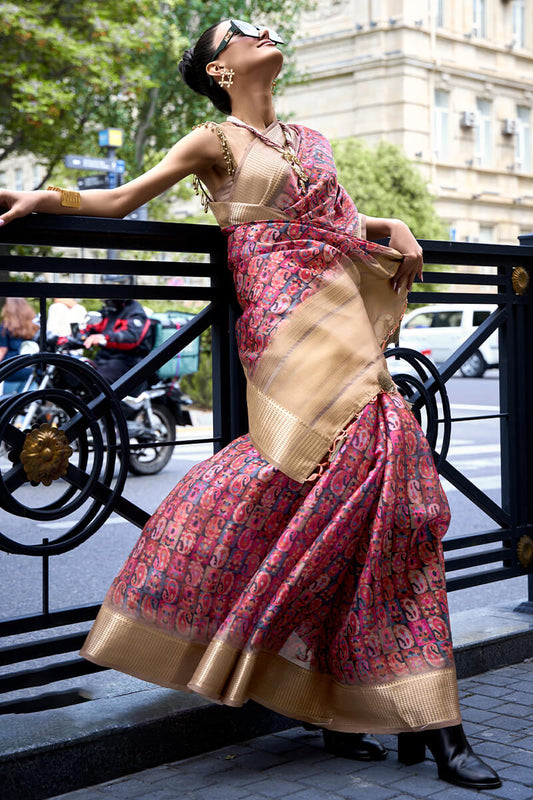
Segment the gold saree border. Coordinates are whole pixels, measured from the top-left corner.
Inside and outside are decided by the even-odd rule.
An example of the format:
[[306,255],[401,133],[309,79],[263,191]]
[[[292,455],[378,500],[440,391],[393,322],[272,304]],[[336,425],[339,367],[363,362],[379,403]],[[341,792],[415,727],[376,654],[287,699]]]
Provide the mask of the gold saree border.
[[290,217],[276,209],[262,205],[256,205],[248,203],[219,201],[212,201],[209,206],[219,226],[223,229],[227,227],[240,224],[274,220],[283,221],[288,221]]
[[[287,476],[300,483],[307,480],[316,467],[325,458],[332,441],[333,434],[324,435],[318,430],[309,426],[304,421],[267,395],[250,381],[247,381],[247,403],[250,419],[250,439],[260,454],[271,464],[279,469]],[[372,385],[367,394],[359,398],[358,403],[350,407],[346,417],[339,422],[337,427],[341,430],[354,420],[364,407],[384,390],[379,381],[377,386]]]
[[444,727],[461,723],[455,669],[451,666],[381,684],[348,686],[298,665],[276,654],[268,652],[245,653],[215,638],[208,646],[181,640],[175,635],[150,626],[145,622],[131,618],[104,604],[81,652],[83,657],[103,666],[120,670],[148,682],[183,691],[193,691],[213,701],[239,707],[251,699],[281,714],[334,730],[349,732],[397,733],[402,731]]
[[[247,399],[249,415],[249,431],[252,442],[263,457],[289,477],[301,483],[308,479],[325,456],[330,445],[339,434],[380,391],[396,391],[362,297],[348,272],[343,270],[295,309],[289,318],[282,322],[262,354],[252,374],[247,373]],[[385,329],[393,318],[386,314]]]

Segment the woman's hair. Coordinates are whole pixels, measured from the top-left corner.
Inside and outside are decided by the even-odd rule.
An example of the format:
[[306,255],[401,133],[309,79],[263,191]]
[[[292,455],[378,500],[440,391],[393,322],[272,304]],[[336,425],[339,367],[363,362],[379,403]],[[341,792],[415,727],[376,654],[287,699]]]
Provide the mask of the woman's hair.
[[216,46],[214,39],[214,33],[220,22],[219,21],[204,32],[193,47],[184,53],[178,67],[184,82],[197,93],[208,97],[216,108],[225,114],[231,114],[231,101],[228,93],[206,74],[206,65],[211,62]]
[[13,297],[7,298],[1,312],[1,317],[4,327],[11,336],[26,339],[32,339],[39,328],[33,321],[36,313],[26,299],[22,298]]

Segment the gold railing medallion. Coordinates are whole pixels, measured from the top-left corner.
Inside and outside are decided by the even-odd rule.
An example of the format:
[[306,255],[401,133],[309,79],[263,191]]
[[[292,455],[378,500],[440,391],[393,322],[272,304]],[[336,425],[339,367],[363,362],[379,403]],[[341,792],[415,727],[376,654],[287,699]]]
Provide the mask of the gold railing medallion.
[[530,280],[528,271],[524,267],[518,266],[512,269],[511,279],[514,292],[518,295],[525,295],[528,289]]
[[46,486],[50,486],[52,482],[66,474],[68,466],[68,460],[73,451],[63,430],[51,426],[47,423],[43,423],[38,427],[33,429],[26,434],[25,441],[21,452],[20,459],[28,479],[33,484],[42,483]]
[[533,562],[533,539],[527,535],[523,535],[519,540],[517,546],[517,553],[520,564],[525,568],[529,567]]

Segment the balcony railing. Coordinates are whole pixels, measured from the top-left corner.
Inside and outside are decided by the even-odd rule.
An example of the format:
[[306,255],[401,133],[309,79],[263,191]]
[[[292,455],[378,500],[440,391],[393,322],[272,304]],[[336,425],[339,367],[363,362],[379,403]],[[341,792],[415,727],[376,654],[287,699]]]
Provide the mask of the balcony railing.
[[[0,283],[0,295],[39,298],[41,322],[41,350],[45,351],[46,299],[52,297],[104,298],[131,296],[138,300],[195,301],[205,306],[192,320],[111,387],[98,384],[86,406],[67,400],[72,408],[64,430],[68,442],[83,439],[83,430],[100,421],[109,428],[100,469],[94,469],[95,458],[69,465],[58,484],[65,490],[44,507],[32,507],[30,482],[19,457],[27,434],[12,423],[22,396],[0,400],[0,438],[11,459],[0,463],[0,498],[4,519],[21,517],[29,528],[39,520],[63,520],[73,505],[85,503],[84,517],[55,539],[29,543],[6,533],[4,522],[0,522],[0,551],[42,561],[41,608],[28,616],[0,619],[0,636],[10,643],[0,651],[0,691],[8,692],[61,680],[100,669],[72,655],[83,644],[87,624],[95,617],[98,605],[50,608],[50,560],[77,547],[95,533],[112,512],[141,527],[150,516],[144,507],[121,496],[127,469],[127,433],[121,423],[120,401],[140,382],[208,328],[212,328],[213,436],[195,443],[212,442],[215,452],[247,429],[244,388],[233,332],[238,311],[227,265],[224,238],[217,227],[39,215],[15,222],[2,231],[2,242],[12,244],[120,252],[123,258],[114,260],[51,255],[2,255],[0,269],[10,272],[11,280]],[[533,380],[533,311],[530,279],[533,265],[533,240],[517,246],[424,241],[425,281],[433,287],[412,294],[411,301],[423,304],[492,304],[496,309],[439,369],[415,353],[391,348],[389,357],[406,356],[409,365],[396,380],[427,433],[440,474],[492,520],[489,528],[444,539],[449,591],[528,575],[529,596],[524,596],[523,610],[533,610]],[[499,340],[499,412],[474,417],[451,415],[447,381],[495,330]],[[499,419],[501,454],[501,500],[495,501],[453,464],[448,451],[455,432],[472,419]],[[86,281],[104,273],[126,273],[138,276],[135,286],[116,286]],[[46,283],[27,279],[41,273],[74,274],[85,281]],[[177,254],[203,256],[205,261],[166,261],[149,254]],[[183,279],[183,285],[160,285],[159,277]],[[41,355],[22,357],[24,366],[49,357]],[[20,487],[25,488],[24,501],[13,499]],[[3,575],[11,565],[0,553]],[[63,626],[77,626],[75,632],[61,633]],[[45,664],[31,665],[35,659],[45,659]],[[24,635],[22,644],[12,639]]]

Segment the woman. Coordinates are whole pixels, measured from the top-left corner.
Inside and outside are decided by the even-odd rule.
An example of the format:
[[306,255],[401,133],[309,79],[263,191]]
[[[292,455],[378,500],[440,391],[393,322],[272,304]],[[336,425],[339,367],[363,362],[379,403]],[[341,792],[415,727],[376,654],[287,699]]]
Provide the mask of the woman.
[[[20,354],[21,345],[27,340],[32,340],[38,330],[38,325],[34,323],[35,312],[26,298],[6,298],[0,316],[1,320],[0,331],[0,362],[4,362]],[[31,368],[24,368],[10,374],[4,382],[3,393],[8,394],[20,392],[31,374]]]
[[75,298],[54,298],[52,303],[49,308],[47,319],[47,334],[53,336],[68,337],[72,336],[73,332],[72,325],[80,327],[84,326],[87,315],[85,307]]
[[[328,751],[353,758],[380,759],[387,753],[367,731],[399,733],[399,756],[406,764],[422,761],[427,745],[436,757],[440,778],[470,788],[495,788],[499,777],[473,754],[461,728],[447,610],[441,540],[450,519],[447,503],[437,478],[427,442],[389,376],[381,349],[401,318],[412,282],[422,269],[422,252],[408,228],[400,221],[361,217],[337,181],[330,147],[321,135],[304,127],[280,123],[274,114],[271,87],[283,64],[277,33],[236,20],[226,20],[207,30],[179,65],[186,83],[231,116],[223,124],[204,123],[175,145],[157,168],[112,191],[0,193],[0,205],[9,205],[4,221],[31,211],[123,216],[189,174],[228,237],[229,260],[243,312],[237,326],[240,355],[247,378],[250,435],[241,437],[206,462],[193,468],[158,508],[112,586],[82,653],[91,660],[166,686],[193,691],[236,707],[251,699],[322,730]],[[390,236],[390,248],[373,244],[369,239]]]

